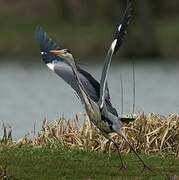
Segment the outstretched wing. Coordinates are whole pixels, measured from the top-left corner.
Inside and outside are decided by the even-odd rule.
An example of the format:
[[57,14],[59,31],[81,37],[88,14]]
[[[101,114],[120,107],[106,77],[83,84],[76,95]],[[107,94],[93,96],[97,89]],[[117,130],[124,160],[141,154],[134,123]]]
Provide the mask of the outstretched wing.
[[[55,67],[47,66],[49,67],[66,82],[76,91],[79,96],[79,90],[77,85],[75,82],[75,78],[73,73],[71,67],[65,63],[65,61],[59,57],[56,56],[49,52],[52,50],[59,49],[61,48],[48,36],[48,35],[41,26],[37,26],[35,33],[35,37],[38,44],[39,45],[43,61],[47,64],[55,62],[56,66]],[[77,69],[79,77],[86,91],[90,97],[93,101],[98,102],[99,100],[100,95],[99,90],[100,92],[100,86],[98,81],[89,73],[77,65]],[[108,106],[109,111],[115,112],[117,114],[116,110],[111,105],[109,96],[106,96],[107,108]]]
[[100,108],[102,108],[104,104],[106,95],[107,84],[107,80],[109,68],[111,63],[111,60],[113,55],[120,47],[121,46],[124,39],[125,33],[126,35],[126,30],[128,26],[130,20],[131,14],[131,10],[132,10],[131,6],[132,4],[131,0],[127,0],[127,7],[123,16],[121,20],[121,22],[119,26],[118,27],[117,31],[115,35],[115,37],[110,47],[106,56],[105,60],[101,77],[100,84],[100,97],[99,102]]
[[124,40],[124,38],[127,33],[127,28],[130,22],[132,14],[132,0],[127,0],[127,6],[123,16],[122,17],[119,25],[118,26],[115,36],[114,40],[115,39],[117,39],[117,42],[115,47],[114,54],[118,51],[122,44]]
[[[47,65],[50,68],[59,76],[73,88],[77,93],[79,96],[79,90],[75,82],[75,78],[71,67],[62,59],[61,58],[54,55],[55,54],[50,53],[51,50],[60,49],[58,45],[52,40],[41,26],[37,26],[36,29],[35,34],[35,38],[40,48],[41,54],[43,60]],[[99,101],[99,92],[100,86],[98,81],[89,73],[77,65],[77,69],[79,77],[82,83],[85,88],[91,99],[97,102]],[[48,65],[51,64],[53,65],[53,67]]]
[[49,37],[42,27],[41,26],[37,26],[36,28],[35,35],[36,40],[40,48],[41,54],[43,60],[46,64],[51,63],[54,61],[61,61],[63,60],[59,57],[57,57],[53,54],[49,52],[52,50],[60,49],[58,45],[51,39]]
[[36,40],[38,43],[40,47],[41,53],[44,52],[48,52],[52,50],[58,49],[60,47],[53,41],[51,41],[53,40],[49,38],[47,34],[41,26],[37,26],[36,29],[35,34]]

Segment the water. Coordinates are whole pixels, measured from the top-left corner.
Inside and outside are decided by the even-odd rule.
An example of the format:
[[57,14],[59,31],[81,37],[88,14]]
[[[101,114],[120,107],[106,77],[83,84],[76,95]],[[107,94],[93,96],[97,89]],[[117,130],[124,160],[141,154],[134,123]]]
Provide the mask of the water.
[[[49,70],[46,67],[43,63],[36,65],[28,63],[21,64],[16,62],[12,63],[10,60],[6,60],[7,64],[0,64],[0,99],[1,103],[0,110],[0,127],[2,123],[9,124],[13,129],[13,137],[20,137],[28,133],[32,132],[34,124],[35,122],[37,131],[40,130],[43,118],[46,117],[51,121],[57,119],[63,115],[68,118],[73,117],[79,112],[85,112],[79,101],[74,94],[73,90],[62,80],[59,77]],[[162,62],[144,63],[140,62],[135,64],[136,78],[136,101],[135,112],[139,112],[143,111],[147,113],[154,112],[166,115],[172,113],[178,113],[179,107],[179,72],[178,70],[179,64],[175,63],[168,63],[167,62],[160,63]],[[130,63],[120,64],[113,63],[109,75],[109,85],[112,101],[116,108],[120,113],[121,105],[120,72],[122,74],[124,90],[124,113],[130,113],[132,110],[133,97],[132,96],[132,66]],[[88,63],[84,68],[91,72],[99,79],[102,65],[100,64],[96,65]]]

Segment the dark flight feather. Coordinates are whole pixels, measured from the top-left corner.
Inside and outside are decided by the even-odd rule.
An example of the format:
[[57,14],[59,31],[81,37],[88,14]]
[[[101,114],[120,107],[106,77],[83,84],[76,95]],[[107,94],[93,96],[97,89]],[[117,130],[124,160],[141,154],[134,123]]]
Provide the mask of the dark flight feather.
[[117,39],[117,43],[115,47],[114,54],[118,51],[122,44],[124,40],[124,38],[127,33],[127,28],[130,22],[130,21],[132,14],[132,0],[127,0],[127,6],[123,16],[122,17],[119,25],[115,35],[114,39]]

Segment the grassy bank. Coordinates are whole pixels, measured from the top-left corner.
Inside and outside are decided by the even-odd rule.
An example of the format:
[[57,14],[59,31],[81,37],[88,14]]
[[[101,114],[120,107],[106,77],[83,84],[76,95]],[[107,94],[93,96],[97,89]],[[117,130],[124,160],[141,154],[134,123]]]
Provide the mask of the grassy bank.
[[120,179],[167,179],[167,177],[179,177],[179,163],[178,159],[173,156],[162,156],[158,155],[142,156],[144,160],[148,163],[154,172],[144,171],[143,170],[141,165],[132,154],[124,155],[123,158],[128,165],[128,169],[125,171],[120,171],[119,169],[120,165],[119,160],[116,154],[112,154],[110,158],[107,154],[94,152],[75,150],[70,151],[59,147],[57,148],[49,148],[44,148],[1,148],[0,153],[0,164],[2,169],[1,174],[6,165],[7,176],[11,176],[15,179],[31,179],[35,180],[58,179]]
[[135,121],[131,122],[124,127],[123,130],[128,140],[136,151],[141,154],[141,156],[146,163],[151,167],[153,171],[143,171],[143,168],[137,158],[132,154],[129,146],[123,139],[115,134],[110,135],[114,141],[119,144],[120,151],[123,155],[124,160],[128,166],[127,171],[119,171],[120,163],[115,146],[101,135],[88,118],[85,120],[84,124],[79,125],[79,118],[77,115],[74,119],[66,120],[63,117],[51,123],[44,119],[41,131],[35,134],[35,131],[33,139],[26,136],[16,142],[13,141],[12,136],[12,128],[9,129],[4,126],[4,135],[0,142],[0,177],[5,174],[9,177],[14,177],[14,179],[43,179],[41,180],[50,179],[122,179],[164,179],[179,178],[179,147],[178,143],[179,133],[179,116],[177,115],[162,116],[151,113],[147,116],[142,113],[137,116]]

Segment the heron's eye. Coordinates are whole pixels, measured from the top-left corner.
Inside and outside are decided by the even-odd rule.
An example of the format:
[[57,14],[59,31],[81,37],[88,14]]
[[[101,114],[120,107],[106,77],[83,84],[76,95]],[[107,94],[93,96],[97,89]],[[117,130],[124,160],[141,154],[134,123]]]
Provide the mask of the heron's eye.
[[42,50],[41,55],[46,55],[47,53],[48,52],[43,52]]

